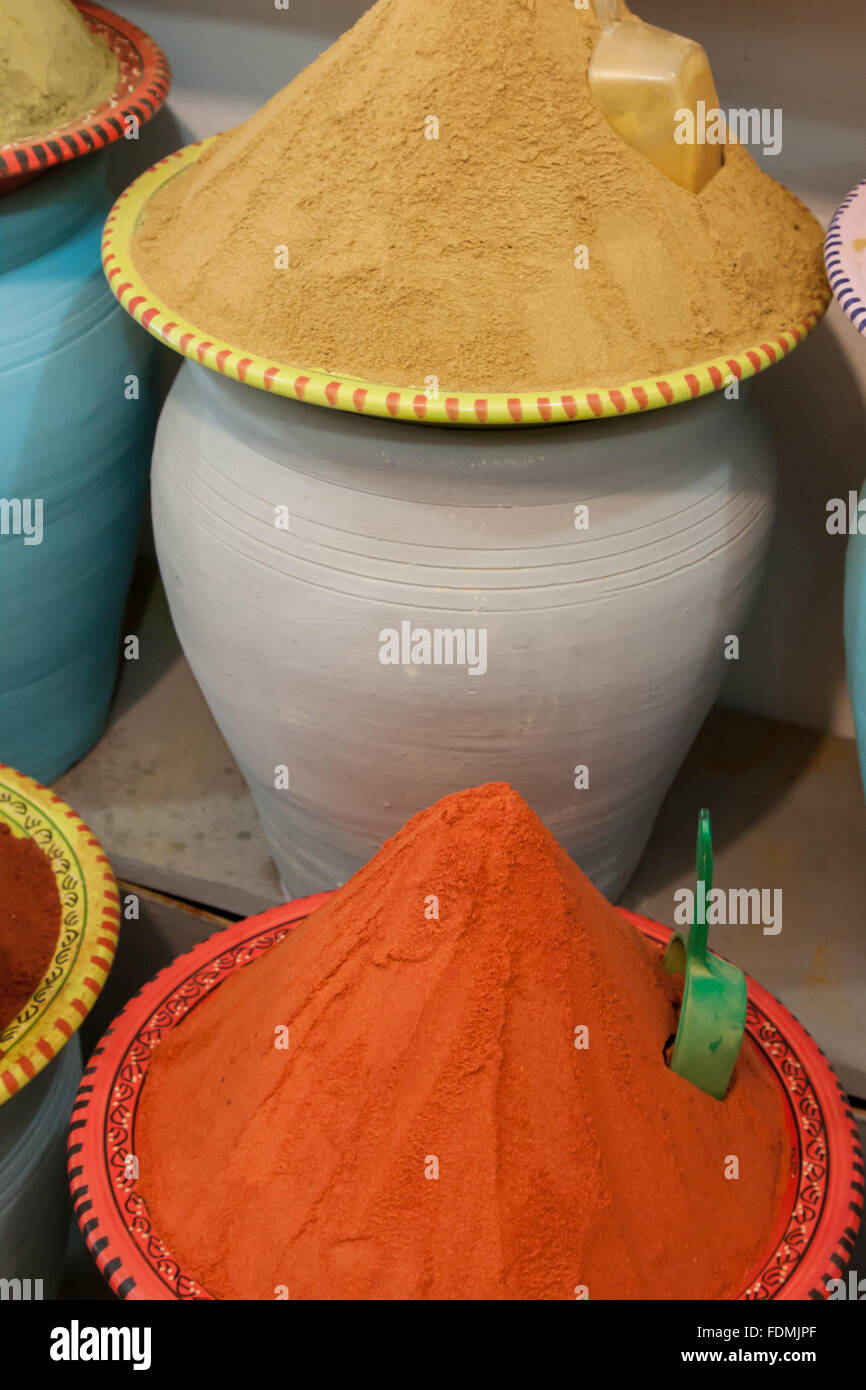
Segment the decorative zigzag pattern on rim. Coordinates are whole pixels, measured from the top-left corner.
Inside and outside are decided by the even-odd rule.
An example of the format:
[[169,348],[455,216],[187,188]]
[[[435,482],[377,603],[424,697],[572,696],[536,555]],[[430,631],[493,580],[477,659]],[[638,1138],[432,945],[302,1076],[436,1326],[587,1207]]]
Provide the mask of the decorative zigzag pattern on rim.
[[[832,290],[842,309],[860,333],[866,336],[866,179],[857,186],[836,211],[829,227],[825,244],[825,263]],[[858,229],[852,225],[855,208],[860,217],[859,234],[865,241],[860,255],[844,243],[856,237]]]
[[[195,1301],[213,1297],[185,1272],[154,1228],[138,1181],[126,1173],[126,1157],[135,1151],[136,1110],[154,1047],[228,975],[262,954],[331,895],[321,894],[271,910],[225,929],[168,965],[129,1002],[96,1049],[84,1074],[69,1127],[68,1170],[74,1208],[90,1252],[114,1293],[123,1298]],[[858,1134],[845,1097],[828,1063],[803,1027],[761,985],[749,980],[748,1034],[775,1073],[787,1099],[798,1159],[789,1218],[780,1213],[781,1234],[775,1250],[752,1275],[740,1299],[827,1298],[827,1282],[845,1272],[859,1225],[863,1195],[863,1166]],[[620,908],[623,916],[661,946],[670,937],[670,930]]]
[[843,1278],[849,1266],[863,1215],[863,1207],[866,1196],[866,1167],[856,1119],[849,1105],[848,1098],[822,1049],[815,1044],[834,1080],[847,1123],[852,1146],[848,1209],[851,1214],[848,1224],[839,1235],[836,1249],[830,1254],[830,1270],[824,1273],[818,1285],[809,1290],[809,1299],[820,1300],[829,1298],[828,1286],[831,1280]]
[[729,357],[717,359],[667,375],[614,387],[541,394],[536,393],[492,394],[451,393],[429,398],[426,393],[273,362],[208,335],[176,314],[147,288],[134,268],[130,245],[147,200],[165,183],[191,164],[215,136],[166,157],[134,181],[113,205],[103,233],[103,264],[108,281],[123,307],[153,335],[183,355],[233,379],[279,395],[334,409],[418,423],[480,427],[527,426],[614,417],[644,412],[691,400],[723,389],[729,377],[746,380],[788,355],[816,326],[829,304],[829,293],[801,320],[767,341]]
[[35,138],[0,146],[0,192],[5,180],[19,182],[47,168],[77,158],[123,138],[125,117],[134,116],[141,126],[150,120],[164,104],[171,83],[171,71],[164,53],[150,37],[134,24],[87,0],[74,0],[89,28],[108,42],[120,62],[118,80],[109,99],[87,117]]
[[103,986],[115,955],[120,921],[118,889],[108,860],[94,833],[62,799],[40,783],[0,763],[0,819],[23,831],[40,846],[53,865],[61,903],[61,924],[54,956],[42,982],[15,1020],[0,1033],[0,1106],[18,1091],[56,1055],[88,1015]]

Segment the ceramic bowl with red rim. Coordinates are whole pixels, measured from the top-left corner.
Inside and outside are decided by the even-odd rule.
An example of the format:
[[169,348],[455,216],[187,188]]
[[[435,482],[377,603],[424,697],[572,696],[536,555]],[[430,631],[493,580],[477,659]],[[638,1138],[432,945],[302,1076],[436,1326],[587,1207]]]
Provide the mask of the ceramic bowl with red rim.
[[118,79],[109,97],[94,109],[81,113],[80,117],[53,130],[36,132],[24,139],[0,145],[0,195],[54,165],[74,159],[113,143],[126,135],[128,118],[132,117],[139,127],[151,119],[165,102],[171,81],[170,67],[161,49],[147,34],[129,21],[88,0],[73,0],[88,28],[107,43],[118,59]]
[[[220,931],[161,971],[121,1012],[87,1065],[70,1124],[67,1166],[74,1208],[87,1245],[114,1293],[127,1299],[200,1300],[214,1297],[177,1260],[154,1227],[128,1157],[135,1154],[136,1115],[151,1058],[157,1044],[231,974],[260,957],[330,896],[321,894],[281,906]],[[767,991],[750,979],[746,1045],[756,1051],[774,1076],[785,1098],[792,1158],[790,1183],[771,1244],[757,1268],[744,1272],[741,1300],[827,1298],[827,1280],[843,1275],[857,1234],[863,1199],[863,1165],[856,1127],[842,1090],[823,1054],[797,1020]],[[623,916],[660,947],[671,937],[670,929],[623,910]]]
[[0,825],[13,836],[30,838],[44,854],[55,875],[60,904],[58,932],[53,954],[43,978],[17,1016],[0,1027],[0,1107],[17,1093],[52,1060],[86,1018],[102,988],[114,957],[119,927],[119,901],[116,883],[107,857],[94,833],[60,797],[33,779],[0,763]]

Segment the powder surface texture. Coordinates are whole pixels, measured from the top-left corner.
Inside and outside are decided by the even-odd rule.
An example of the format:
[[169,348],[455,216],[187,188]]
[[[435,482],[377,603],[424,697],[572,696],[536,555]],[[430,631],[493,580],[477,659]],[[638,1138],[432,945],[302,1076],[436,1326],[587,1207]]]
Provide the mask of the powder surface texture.
[[0,0],[0,144],[45,134],[86,115],[110,96],[118,76],[118,59],[103,40],[91,32],[70,0]]
[[[757,166],[743,145],[728,146],[724,167],[697,197],[679,187],[616,136],[594,103],[586,71],[599,28],[593,12],[577,10],[569,0],[381,0],[348,33],[244,124],[223,134],[197,161],[153,197],[133,247],[134,262],[151,291],[200,330],[275,361],[423,390],[432,375],[442,389],[496,391],[614,386],[751,347],[798,323],[826,292],[822,227],[798,201]],[[277,247],[287,248],[289,268],[275,268]],[[579,247],[587,247],[588,269],[575,268]]]
[[13,836],[7,824],[0,824],[0,1033],[25,1005],[41,981],[52,959],[60,931],[61,906],[56,877],[46,856],[32,839]]
[[[516,792],[501,783],[450,796],[416,817],[320,909],[264,956],[223,983],[156,1049],[143,1090],[135,1135],[141,1187],[156,1227],[181,1265],[217,1297],[271,1299],[282,1285],[293,1299],[573,1299],[580,1284],[595,1298],[721,1298],[738,1295],[773,1242],[791,1165],[782,1094],[748,1042],[725,1100],[718,1103],[667,1069],[662,1050],[675,1027],[674,988],[655,949],[601,897]],[[739,1156],[740,1180],[725,1179],[726,1157]],[[275,1047],[276,1029],[289,1029],[288,1049]],[[588,1049],[575,1047],[578,1027],[588,1028]]]

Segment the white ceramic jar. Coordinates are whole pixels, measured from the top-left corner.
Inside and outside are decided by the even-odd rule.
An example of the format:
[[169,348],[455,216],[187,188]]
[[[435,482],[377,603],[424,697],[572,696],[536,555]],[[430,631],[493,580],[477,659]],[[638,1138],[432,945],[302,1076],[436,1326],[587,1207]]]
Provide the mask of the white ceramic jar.
[[[286,893],[293,896],[339,885],[412,815],[445,794],[492,779],[510,781],[604,892],[616,899],[637,864],[665,793],[720,688],[727,667],[724,640],[741,630],[759,582],[775,513],[774,453],[754,402],[717,396],[637,417],[526,430],[452,430],[363,418],[270,396],[186,362],[162,412],[154,458],[153,513],[159,559],[175,625],[194,673],[255,799]],[[419,664],[384,664],[390,630],[398,659],[406,623]],[[464,632],[474,666],[445,663],[462,652],[448,632]]]

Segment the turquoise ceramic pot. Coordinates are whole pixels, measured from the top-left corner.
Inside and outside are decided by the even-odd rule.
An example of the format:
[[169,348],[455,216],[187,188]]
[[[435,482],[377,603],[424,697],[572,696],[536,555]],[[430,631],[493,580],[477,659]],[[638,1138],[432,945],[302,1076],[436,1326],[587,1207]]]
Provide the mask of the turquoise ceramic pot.
[[121,310],[105,283],[100,264],[100,234],[110,199],[105,187],[105,157],[95,154],[53,170],[0,199],[0,677],[0,759],[45,782],[51,782],[92,747],[104,724],[118,664],[121,621],[135,554],[154,423],[153,374],[156,347]]
[[[858,534],[849,538],[846,563],[845,629],[848,681],[853,708],[863,783],[866,789],[866,535]],[[866,503],[866,484],[860,494],[860,503]]]

